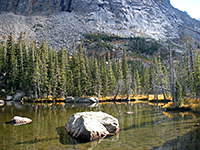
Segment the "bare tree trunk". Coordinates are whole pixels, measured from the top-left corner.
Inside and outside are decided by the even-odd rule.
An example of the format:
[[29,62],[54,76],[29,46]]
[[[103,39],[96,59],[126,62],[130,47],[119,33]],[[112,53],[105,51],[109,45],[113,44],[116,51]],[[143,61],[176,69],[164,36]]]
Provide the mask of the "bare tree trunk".
[[100,87],[102,86],[98,85],[98,111],[100,111],[99,98],[100,100]]
[[181,78],[180,85],[182,90],[182,94],[181,94],[182,96],[184,91],[185,92],[184,90],[183,92],[183,86],[185,89],[185,82],[181,81],[183,80],[184,73],[183,72],[183,55],[181,55],[181,63],[180,67],[181,71],[181,75],[180,80]]
[[128,83],[127,96],[127,100],[130,100],[129,96],[130,94],[130,89],[131,75],[131,68],[133,67],[129,66],[129,72],[128,79]]
[[156,88],[159,88],[155,86],[157,85],[155,85],[156,83],[155,84],[156,79],[155,74],[154,72],[152,79],[152,83],[154,95],[154,101],[155,99],[158,104],[158,93],[157,95],[158,92]]
[[174,76],[173,63],[172,52],[169,44],[168,42],[168,46],[170,54],[169,60],[170,58],[169,62],[170,66],[170,78],[172,79],[170,83],[171,91],[172,98],[175,106],[176,108],[176,102],[175,91]]
[[[193,69],[194,63],[194,59],[193,58],[194,54],[193,53],[191,44],[189,44],[189,54],[190,58],[189,56],[190,62],[189,60],[190,64],[189,62],[190,68],[190,73],[192,81],[191,85],[191,89],[192,87],[193,82],[194,84],[194,74],[193,70],[195,69]],[[193,90],[191,90],[192,97],[194,98],[194,94]]]
[[129,96],[130,88],[130,77],[129,79],[128,87],[127,94],[127,100],[130,100]]
[[173,97],[173,101],[176,108],[176,91],[174,81],[174,69],[173,71],[173,75],[172,79],[173,83],[172,87]]
[[159,75],[161,83],[161,87],[162,93],[164,97],[165,102],[166,101],[165,90],[163,88],[163,78],[164,78],[161,73],[161,69],[160,65],[158,65],[159,67]]
[[167,100],[164,89],[163,92],[164,100],[166,101]]

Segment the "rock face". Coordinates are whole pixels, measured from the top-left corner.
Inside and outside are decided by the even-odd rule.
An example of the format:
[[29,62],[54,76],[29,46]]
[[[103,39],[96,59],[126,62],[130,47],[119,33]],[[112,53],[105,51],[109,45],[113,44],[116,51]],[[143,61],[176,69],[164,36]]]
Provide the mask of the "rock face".
[[12,31],[15,34],[19,35],[19,33],[25,31],[31,37],[35,38],[40,41],[44,39],[50,44],[57,47],[66,46],[67,39],[70,44],[75,36],[76,40],[80,38],[83,33],[100,32],[119,35],[125,37],[135,36],[152,37],[156,39],[166,40],[168,36],[176,42],[181,43],[186,36],[190,36],[195,40],[200,41],[200,22],[191,18],[186,14],[172,7],[169,0],[40,0],[36,1],[32,0],[27,1],[23,0],[0,0],[0,23],[2,26],[0,30],[0,35],[5,35]]
[[25,117],[15,116],[14,117],[11,121],[11,123],[12,123],[16,125],[28,124],[32,122],[32,120],[28,118]]
[[67,97],[65,100],[66,103],[97,103],[98,102],[98,98],[94,97],[84,97],[86,98],[78,97]]
[[85,141],[89,141],[96,140],[100,138],[106,137],[108,134],[113,133],[117,133],[119,130],[119,124],[117,119],[112,116],[102,112],[81,112],[83,113],[78,113],[71,115],[65,126],[66,131],[74,138]]

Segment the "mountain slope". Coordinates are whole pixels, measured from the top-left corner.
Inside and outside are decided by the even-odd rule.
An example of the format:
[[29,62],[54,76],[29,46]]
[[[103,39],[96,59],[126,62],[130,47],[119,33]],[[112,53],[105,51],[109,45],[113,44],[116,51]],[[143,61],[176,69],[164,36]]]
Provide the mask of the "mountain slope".
[[27,1],[23,0],[6,0],[8,1],[0,0],[0,22],[1,26],[0,31],[0,35],[5,35],[11,32],[17,35],[21,32],[26,31],[28,36],[36,39],[40,41],[44,38],[50,45],[58,47],[65,46],[68,40],[70,44],[74,39],[76,40],[80,39],[84,33],[92,33],[101,32],[109,34],[113,34],[124,37],[136,36],[149,37],[159,40],[167,40],[168,38],[173,39],[176,43],[180,44],[184,42],[185,37],[189,36],[195,41],[200,41],[200,22],[191,18],[183,12],[180,11],[172,7],[169,0],[40,0],[36,1],[32,0]]

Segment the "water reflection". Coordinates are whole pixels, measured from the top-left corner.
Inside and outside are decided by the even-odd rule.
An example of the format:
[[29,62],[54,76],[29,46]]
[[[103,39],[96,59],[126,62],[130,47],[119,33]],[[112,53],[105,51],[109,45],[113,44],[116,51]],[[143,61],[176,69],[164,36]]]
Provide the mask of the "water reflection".
[[55,138],[51,138],[39,139],[35,138],[34,140],[19,142],[15,143],[16,145],[25,144],[35,144],[39,142],[48,142],[53,140],[58,139],[57,137]]
[[87,145],[87,149],[90,150],[94,149],[96,146],[102,142],[115,142],[119,140],[119,134],[118,134],[115,136],[110,136],[110,137],[108,136],[107,138],[101,139],[94,141],[90,142],[80,141],[73,138],[68,134],[67,133],[64,127],[64,126],[62,127],[57,127],[56,129],[57,133],[59,136],[59,140],[61,144],[66,145],[76,145],[86,143]]
[[[86,143],[82,143],[71,138],[65,131],[64,126],[71,115],[77,112],[90,111],[98,111],[98,106],[94,106],[70,105],[62,103],[54,104],[48,105],[50,104],[16,103],[7,102],[4,106],[0,108],[0,149],[80,149],[78,150],[87,149],[93,149],[97,150],[108,149],[171,149],[187,149],[198,149],[200,140],[199,133],[200,127],[196,124],[200,123],[200,116],[191,112],[174,113],[164,112],[156,106],[151,106],[147,104],[137,104],[132,102],[126,103],[108,103],[100,104],[100,110],[107,113],[119,119],[120,129],[119,134],[105,139]],[[13,118],[14,115],[24,116],[32,119],[33,121],[30,125],[17,126],[9,125],[3,123]],[[127,114],[126,112],[135,112],[131,114]],[[177,145],[183,146],[181,148]]]
[[79,108],[85,107],[92,108],[96,108],[100,105],[96,103],[67,103],[65,104],[66,106],[72,108],[70,107],[74,108],[72,107]]
[[200,141],[199,143],[200,135],[200,128],[196,128],[198,129],[189,132],[183,135],[182,136],[175,139],[166,141],[162,146],[157,147],[153,147],[153,149],[158,150],[162,150],[160,149],[164,150],[166,149],[166,150],[170,149],[183,150],[198,150],[200,146]]
[[59,140],[61,144],[66,145],[74,145],[82,143],[88,143],[88,141],[81,141],[77,139],[72,138],[66,131],[64,127],[65,126],[61,127],[57,127],[56,130],[59,136]]

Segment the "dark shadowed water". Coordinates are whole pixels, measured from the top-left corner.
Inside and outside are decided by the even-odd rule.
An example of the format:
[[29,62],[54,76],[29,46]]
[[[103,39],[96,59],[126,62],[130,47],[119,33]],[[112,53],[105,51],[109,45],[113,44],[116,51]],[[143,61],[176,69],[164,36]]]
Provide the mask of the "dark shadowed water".
[[[183,150],[195,150],[200,149],[200,126],[197,126],[197,123],[200,123],[200,116],[189,112],[181,113],[165,113],[158,108],[147,104],[135,104],[131,103],[128,105],[125,103],[117,104],[113,103],[101,104],[101,111],[105,112],[112,115],[118,119],[120,124],[120,130],[119,134],[105,139],[86,143],[79,143],[70,137],[65,131],[64,126],[70,115],[77,112],[90,111],[98,111],[98,107],[90,106],[57,104],[50,105],[46,104],[29,104],[13,103],[9,102],[2,107],[0,107],[0,150],[4,149],[17,150],[15,149],[26,150],[39,149],[43,150],[50,149],[62,149],[93,150],[91,149],[100,150],[120,150],[124,149],[129,150],[147,150],[151,149],[166,150],[174,150],[178,149]],[[16,115],[32,118],[33,122],[31,124],[16,126],[12,124],[5,124],[3,123],[9,121]],[[126,114],[127,111],[133,111],[134,113],[130,115]]]

